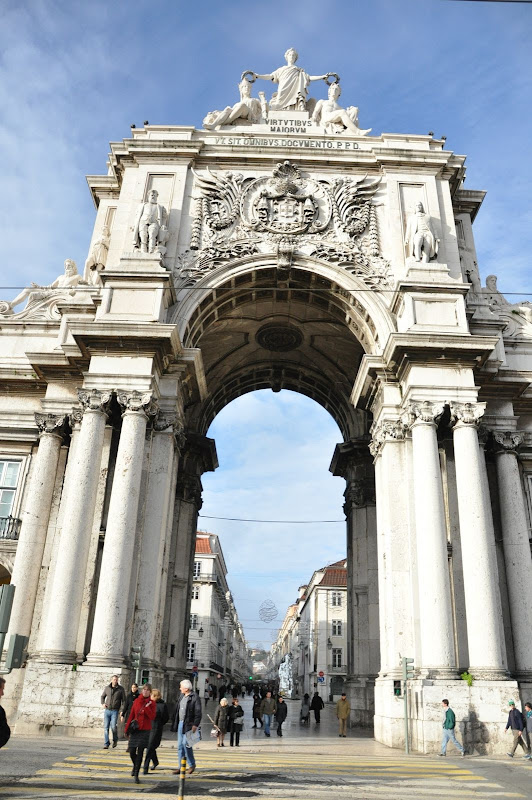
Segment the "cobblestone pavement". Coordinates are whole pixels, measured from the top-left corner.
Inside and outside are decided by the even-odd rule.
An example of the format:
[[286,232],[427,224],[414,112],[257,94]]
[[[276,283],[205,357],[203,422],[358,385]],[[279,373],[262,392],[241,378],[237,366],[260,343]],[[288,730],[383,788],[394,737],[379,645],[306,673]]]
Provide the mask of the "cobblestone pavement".
[[[448,800],[532,797],[530,763],[518,759],[460,758],[450,755],[446,759],[417,755],[407,756],[379,745],[369,736],[350,733],[347,739],[338,739],[332,708],[327,707],[318,726],[312,721],[308,728],[298,725],[298,703],[289,703],[289,719],[280,739],[273,728],[269,740],[262,731],[246,725],[239,748],[230,748],[227,736],[225,749],[217,749],[215,741],[207,737],[195,750],[197,771],[186,779],[186,798],[201,800],[208,798],[268,798],[272,800],[327,800],[331,798],[392,800]],[[24,758],[37,757],[41,748],[49,747],[51,741],[14,739],[0,755],[0,798],[49,798],[113,798],[129,800],[142,794],[155,799],[177,796],[178,782],[172,771],[178,766],[173,735],[168,732],[159,751],[160,766],[135,785],[130,775],[131,765],[123,740],[116,749],[104,750],[93,742],[86,745],[63,740],[63,750],[54,740],[54,751],[49,750],[49,763],[43,767],[43,755],[34,770],[20,768]],[[250,717],[250,704],[244,703],[247,721]],[[204,733],[208,734],[210,726],[205,718]],[[61,751],[65,754],[60,760],[56,754]]]

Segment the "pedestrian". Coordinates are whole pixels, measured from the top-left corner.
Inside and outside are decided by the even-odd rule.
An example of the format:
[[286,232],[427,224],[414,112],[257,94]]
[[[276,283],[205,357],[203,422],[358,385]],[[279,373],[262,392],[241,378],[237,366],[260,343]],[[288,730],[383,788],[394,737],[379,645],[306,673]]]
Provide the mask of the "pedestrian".
[[260,710],[264,725],[264,732],[266,737],[270,738],[270,729],[272,718],[276,711],[277,706],[275,701],[272,697],[271,691],[267,691],[265,698],[261,701]]
[[339,737],[346,738],[347,722],[350,712],[350,704],[344,691],[337,702],[336,707],[336,715],[339,721]]
[[324,707],[324,702],[316,690],[313,696],[310,706],[310,709],[314,712],[315,720],[316,724],[320,724],[320,715],[321,711]]
[[204,696],[205,707],[206,709],[210,696],[210,688],[209,684],[208,679],[205,679]]
[[150,684],[143,684],[140,696],[134,702],[126,724],[125,731],[126,735],[129,736],[129,753],[133,766],[131,774],[134,777],[135,783],[140,783],[139,774],[142,763],[144,750],[148,748],[151,728],[156,715],[156,704],[151,698],[151,692],[152,688]]
[[228,705],[227,700],[224,696],[219,703],[215,716],[214,724],[218,728],[217,743],[217,747],[224,747],[224,738],[227,731],[229,722],[228,715]]
[[233,697],[232,706],[228,708],[228,713],[230,736],[230,746],[239,746],[240,734],[243,728],[243,721],[244,713],[237,696]]
[[279,696],[275,716],[277,723],[277,735],[282,737],[282,724],[286,719],[288,710],[287,705],[282,696]]
[[532,705],[529,701],[525,705],[524,719],[526,727],[526,741],[528,748],[528,758],[531,758],[532,738]]
[[465,750],[456,738],[455,733],[456,718],[454,712],[449,706],[449,699],[443,699],[442,704],[445,714],[443,724],[443,731],[440,756],[445,757],[448,740],[452,741],[463,757],[465,756]]
[[524,758],[530,758],[530,750],[526,742],[526,733],[523,735],[527,725],[520,710],[516,708],[514,700],[510,700],[509,703],[510,709],[506,726],[505,731],[511,728],[513,736],[513,746],[507,754],[509,757],[513,758],[518,744],[522,747],[525,752]]
[[104,709],[104,749],[110,748],[109,731],[109,727],[111,727],[113,741],[112,745],[114,749],[117,745],[118,739],[117,724],[119,711],[123,712],[125,705],[126,698],[124,688],[118,683],[119,679],[117,675],[113,675],[110,684],[105,687],[101,697],[101,703]]
[[238,698],[239,690],[238,691],[238,686],[235,684],[232,688],[231,692],[233,698]]
[[161,692],[157,689],[153,689],[151,693],[151,699],[156,703],[156,714],[150,731],[143,772],[147,775],[151,761],[153,765],[150,769],[155,770],[159,763],[156,751],[160,744],[164,725],[168,722],[169,718],[168,708],[162,697]]
[[217,687],[215,684],[211,684],[211,696],[213,701],[216,702],[217,698]]
[[246,688],[244,683],[241,687],[241,691],[242,699],[244,699],[246,695]]
[[124,709],[120,716],[122,722],[126,721],[126,723],[130,713],[134,702],[139,696],[139,692],[138,685],[134,682],[131,686],[131,691],[126,695],[126,699]]
[[[186,679],[180,682],[180,695],[177,701],[173,723],[171,729],[173,733],[177,732],[177,742],[179,765],[184,757],[189,765],[188,774],[192,774],[195,771],[196,765],[192,746],[187,745],[186,733],[190,732],[195,733],[200,725],[202,713],[201,705],[201,701],[197,693],[193,692],[190,680]],[[180,769],[174,771],[174,774],[180,774]]]
[[224,697],[225,697],[227,689],[225,684],[222,684],[219,688],[219,695],[218,695],[220,700]]
[[[7,722],[5,711],[0,704],[0,749],[8,742],[11,733],[10,728]],[[2,677],[0,677],[0,701],[3,696],[6,680]]]
[[302,702],[300,712],[300,723],[305,724],[309,724],[310,704],[309,694],[305,692]]
[[263,727],[263,723],[260,709],[262,700],[259,694],[255,693],[254,695],[252,712],[253,716],[253,728],[257,728],[257,722],[260,723],[261,728]]

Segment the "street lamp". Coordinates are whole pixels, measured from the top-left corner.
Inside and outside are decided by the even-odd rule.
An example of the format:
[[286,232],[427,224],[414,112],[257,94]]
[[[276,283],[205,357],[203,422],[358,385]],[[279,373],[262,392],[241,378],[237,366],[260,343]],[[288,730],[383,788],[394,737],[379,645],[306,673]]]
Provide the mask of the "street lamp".
[[204,631],[203,627],[201,626],[198,631],[198,634],[200,638],[203,637]]
[[333,645],[331,640],[330,637],[328,637],[327,642],[327,647],[330,651],[332,649]]

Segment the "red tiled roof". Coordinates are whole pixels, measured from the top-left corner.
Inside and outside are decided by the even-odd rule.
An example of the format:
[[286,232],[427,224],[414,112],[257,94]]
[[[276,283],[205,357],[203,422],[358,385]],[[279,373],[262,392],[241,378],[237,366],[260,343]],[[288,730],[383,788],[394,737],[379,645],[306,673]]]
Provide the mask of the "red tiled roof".
[[347,571],[345,568],[341,569],[327,567],[325,571],[324,575],[319,585],[326,586],[347,586]]
[[211,554],[212,552],[209,538],[200,538],[196,537],[196,543],[195,552],[203,554]]
[[333,568],[337,568],[346,569],[346,563],[347,563],[345,558],[331,564],[329,564],[325,567],[326,569]]

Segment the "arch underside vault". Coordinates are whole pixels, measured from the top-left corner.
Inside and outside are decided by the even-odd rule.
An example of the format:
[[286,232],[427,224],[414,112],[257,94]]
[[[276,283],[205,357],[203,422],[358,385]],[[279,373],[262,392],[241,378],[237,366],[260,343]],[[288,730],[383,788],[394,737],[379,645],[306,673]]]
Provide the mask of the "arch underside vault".
[[351,406],[350,397],[362,356],[379,350],[379,331],[367,306],[370,292],[375,303],[375,294],[344,270],[335,269],[330,277],[317,270],[314,263],[294,266],[287,281],[279,280],[277,269],[269,261],[261,264],[242,264],[239,270],[219,269],[184,294],[179,306],[179,316],[172,320],[179,324],[184,347],[201,349],[204,366],[208,395],[203,402],[187,410],[187,428],[205,434],[214,418],[225,405],[243,394],[259,389],[292,390],[314,399],[332,415],[346,440],[362,435],[368,431],[365,414]]

